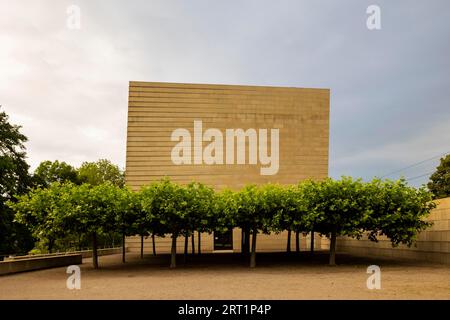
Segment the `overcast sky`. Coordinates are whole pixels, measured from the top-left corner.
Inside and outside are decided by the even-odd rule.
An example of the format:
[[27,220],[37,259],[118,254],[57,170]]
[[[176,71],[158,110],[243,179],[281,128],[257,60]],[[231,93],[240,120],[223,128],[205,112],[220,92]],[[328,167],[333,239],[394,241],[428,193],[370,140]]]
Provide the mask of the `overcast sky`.
[[[63,160],[74,165],[107,157],[124,168],[128,85],[129,80],[314,87],[331,89],[330,176],[349,175],[366,178],[384,175],[423,160],[431,160],[389,176],[395,178],[402,174],[409,179],[434,171],[439,155],[450,151],[450,0],[416,1],[407,0],[387,1],[317,1],[210,1],[153,1],[114,1],[108,0],[72,1],[0,0],[0,103],[13,122],[23,125],[23,131],[29,138],[27,145],[29,161],[33,169],[43,160]],[[366,9],[371,3],[381,7],[381,30],[368,30]],[[69,5],[77,5],[81,11],[81,28],[73,30],[67,27]],[[410,180],[411,184],[418,185],[428,180],[424,177]]]

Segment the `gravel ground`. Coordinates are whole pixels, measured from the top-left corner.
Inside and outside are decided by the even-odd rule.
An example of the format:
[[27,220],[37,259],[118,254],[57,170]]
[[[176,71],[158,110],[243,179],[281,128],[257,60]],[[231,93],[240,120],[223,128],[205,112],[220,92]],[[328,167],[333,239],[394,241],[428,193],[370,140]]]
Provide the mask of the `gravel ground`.
[[[337,258],[338,266],[332,267],[327,265],[327,254],[318,252],[312,259],[306,252],[299,255],[276,254],[257,254],[257,266],[254,270],[247,267],[247,261],[238,254],[205,254],[188,258],[187,264],[183,264],[183,256],[178,256],[178,268],[168,269],[169,256],[165,255],[154,257],[150,255],[141,260],[137,254],[127,254],[127,264],[122,264],[120,255],[104,256],[100,258],[100,270],[93,270],[91,259],[85,259],[81,269],[81,290],[70,290],[66,288],[66,268],[58,268],[17,274],[0,277],[0,299],[445,299],[450,300],[450,269],[448,265],[431,264],[419,262],[384,260],[373,258],[358,258],[340,254]],[[370,290],[366,288],[367,267],[373,264],[379,265],[381,269],[381,290]]]

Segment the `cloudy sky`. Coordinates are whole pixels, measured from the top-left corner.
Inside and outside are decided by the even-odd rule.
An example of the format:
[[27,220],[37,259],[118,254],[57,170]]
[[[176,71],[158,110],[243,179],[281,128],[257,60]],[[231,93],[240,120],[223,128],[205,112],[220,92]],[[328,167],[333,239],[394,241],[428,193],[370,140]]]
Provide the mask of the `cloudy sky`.
[[[13,122],[23,125],[23,131],[29,138],[27,145],[29,161],[33,169],[42,160],[64,160],[74,165],[106,157],[124,168],[128,80],[314,87],[331,88],[330,176],[337,177],[343,174],[362,177],[383,176],[397,170],[388,177],[395,178],[402,174],[414,185],[422,184],[438,162],[438,156],[450,151],[450,6],[449,0],[417,1],[406,0],[390,1],[373,0],[313,1],[229,1],[194,0],[178,1],[114,1],[108,0],[74,1],[0,0],[0,103]],[[381,30],[369,30],[366,25],[368,6],[373,4],[381,7]],[[81,29],[71,29],[74,20],[67,10],[72,4],[80,7]],[[423,163],[404,170],[400,169],[422,161]]]

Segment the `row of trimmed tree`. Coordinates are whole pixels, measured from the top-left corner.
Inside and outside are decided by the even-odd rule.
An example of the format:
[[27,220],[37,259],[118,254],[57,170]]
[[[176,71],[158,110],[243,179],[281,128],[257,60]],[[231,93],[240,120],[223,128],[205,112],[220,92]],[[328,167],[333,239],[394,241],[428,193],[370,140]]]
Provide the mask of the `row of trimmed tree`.
[[395,181],[374,179],[370,182],[343,177],[339,180],[305,181],[293,186],[283,186],[275,184],[249,185],[238,191],[225,190],[216,191],[205,185],[196,182],[183,186],[166,179],[146,185],[138,192],[106,183],[95,186],[86,184],[54,183],[47,188],[38,188],[18,197],[16,202],[9,202],[9,206],[16,212],[16,221],[28,226],[36,239],[46,239],[49,246],[57,240],[72,235],[89,236],[92,242],[94,268],[98,268],[98,236],[116,231],[123,236],[123,261],[125,262],[125,236],[140,235],[142,240],[147,236],[172,236],[171,267],[176,267],[176,244],[178,237],[185,237],[185,248],[189,238],[196,232],[200,233],[223,232],[237,227],[242,230],[242,252],[250,254],[250,266],[255,268],[257,234],[288,231],[288,242],[293,231],[297,239],[300,232],[315,232],[330,238],[330,264],[335,265],[336,240],[339,235],[360,238],[365,232],[373,242],[381,235],[389,237],[393,245],[403,244],[412,245],[417,233],[429,225],[424,219],[435,206],[430,193],[422,187],[418,189],[408,186],[404,180]]

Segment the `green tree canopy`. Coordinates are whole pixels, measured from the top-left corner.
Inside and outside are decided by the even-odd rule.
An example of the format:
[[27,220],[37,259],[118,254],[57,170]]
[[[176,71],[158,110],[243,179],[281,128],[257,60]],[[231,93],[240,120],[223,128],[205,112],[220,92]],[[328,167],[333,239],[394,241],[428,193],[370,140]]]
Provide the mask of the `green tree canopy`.
[[215,192],[212,205],[212,219],[215,220],[209,224],[214,227],[214,231],[224,232],[229,230],[236,226],[238,214],[238,200],[235,192],[229,189],[224,189],[218,192]]
[[171,268],[176,268],[176,243],[178,235],[182,235],[190,229],[189,218],[187,214],[188,198],[189,196],[185,188],[167,179],[164,179],[158,182],[155,182],[147,186],[142,189],[143,196],[142,200],[143,208],[146,212],[151,212],[159,222],[158,225],[159,230],[155,230],[155,233],[162,235],[167,234],[172,234],[171,265],[170,263]]
[[313,188],[313,192],[307,193],[312,197],[308,202],[313,205],[310,209],[313,213],[310,218],[315,230],[322,234],[327,235],[330,239],[330,265],[335,265],[335,260],[336,240],[338,236],[342,236],[361,237],[364,230],[361,229],[361,222],[367,210],[365,199],[366,195],[364,185],[360,179],[354,180],[349,177],[343,177],[339,180],[334,180],[329,178],[322,181],[312,183],[309,187]]
[[308,206],[306,202],[307,198],[305,197],[302,188],[304,184],[300,184],[297,186],[288,186],[274,185],[272,193],[272,198],[271,200],[274,213],[272,224],[272,231],[279,232],[287,230],[287,252],[291,252],[291,235],[292,231],[295,232],[296,238],[296,250],[300,251],[300,240],[299,233],[309,230],[308,210]]
[[430,181],[427,186],[429,190],[433,193],[435,199],[445,198],[450,196],[450,154],[440,159],[440,163],[435,172],[430,176]]
[[[138,224],[136,223],[141,217],[142,210],[140,208],[140,204],[138,200],[138,195],[126,187],[122,188],[115,186],[114,192],[116,195],[114,200],[114,221],[108,225],[112,225],[112,232],[116,231],[122,234],[122,261],[125,262],[126,242],[126,236],[134,235],[139,233]],[[147,215],[146,218],[150,218]]]
[[52,162],[48,160],[40,163],[38,167],[35,169],[33,177],[34,183],[35,185],[43,187],[47,187],[51,184],[55,182],[63,183],[66,182],[78,183],[78,175],[77,171],[74,167],[70,165],[65,162],[60,162],[57,160]]
[[187,200],[186,212],[189,217],[189,227],[191,233],[195,231],[202,232],[207,232],[209,233],[215,230],[217,219],[216,221],[213,209],[214,192],[212,188],[197,182],[192,182],[186,186]]
[[37,188],[24,195],[17,196],[17,202],[10,201],[8,204],[16,213],[15,220],[29,228],[36,239],[44,240],[47,244],[49,253],[51,253],[56,240],[64,237],[70,230],[69,226],[65,225],[64,222],[66,212],[70,211],[70,193],[73,187],[72,183],[67,184],[53,183],[47,188]]
[[93,186],[89,184],[53,183],[47,188],[37,188],[26,194],[17,197],[17,202],[9,201],[9,206],[16,211],[17,221],[30,228],[36,238],[47,241],[50,252],[53,241],[68,235],[82,235],[92,239],[94,267],[98,268],[97,249],[97,237],[113,233],[122,235],[147,234],[162,236],[170,234],[172,238],[171,268],[176,266],[176,245],[178,236],[187,236],[195,232],[221,232],[237,227],[251,229],[252,239],[250,266],[254,267],[256,263],[256,244],[257,234],[291,230],[297,232],[314,230],[330,238],[330,264],[335,264],[336,236],[347,236],[359,238],[366,232],[371,241],[377,241],[377,236],[386,235],[394,246],[400,244],[413,245],[417,233],[429,226],[425,218],[435,206],[430,192],[423,187],[418,189],[408,186],[404,180],[393,181],[375,179],[369,183],[343,176],[340,180],[305,181],[296,186],[283,186],[275,184],[249,185],[237,192],[226,190],[216,192],[201,183],[192,183],[184,187],[165,179],[143,187],[139,193],[116,186],[109,182]]
[[124,173],[120,170],[118,166],[113,164],[109,160],[101,159],[95,162],[84,162],[78,170],[78,175],[80,182],[84,183],[88,183],[94,186],[97,185],[108,182],[112,183],[114,185],[121,187],[125,185]]
[[124,222],[120,216],[124,207],[128,206],[127,199],[123,194],[124,190],[108,182],[94,186],[87,184],[73,187],[68,198],[70,205],[66,211],[64,223],[70,231],[79,234],[84,234],[90,236],[92,240],[93,258],[93,262],[94,268],[98,268],[98,257],[97,253],[98,239],[98,235],[106,234],[111,231],[123,232]]
[[401,179],[396,181],[375,179],[366,184],[367,198],[366,206],[370,211],[361,222],[363,229],[369,233],[369,239],[376,242],[379,235],[384,235],[388,237],[394,246],[401,244],[405,244],[411,246],[415,241],[417,233],[423,230],[431,224],[424,219],[436,205],[432,200],[432,194],[425,187],[417,188],[408,186],[405,180]]
[[308,208],[306,201],[307,200],[302,191],[303,183],[298,186],[284,186],[276,185],[272,186],[271,199],[268,200],[272,203],[274,213],[272,226],[272,230],[277,231],[291,230],[296,231],[306,231],[309,227],[307,218]]
[[273,218],[276,212],[276,201],[280,191],[278,187],[274,185],[269,184],[264,186],[248,185],[235,194],[237,203],[236,215],[233,217],[234,225],[244,229],[251,230],[252,240],[250,262],[250,267],[255,267],[256,263],[256,240],[258,232],[260,232],[268,234],[273,229]]

